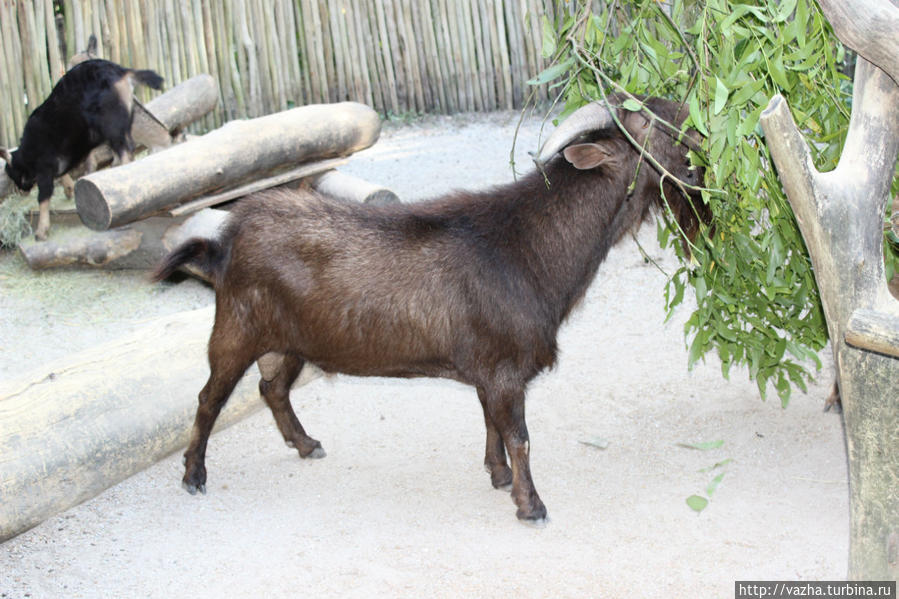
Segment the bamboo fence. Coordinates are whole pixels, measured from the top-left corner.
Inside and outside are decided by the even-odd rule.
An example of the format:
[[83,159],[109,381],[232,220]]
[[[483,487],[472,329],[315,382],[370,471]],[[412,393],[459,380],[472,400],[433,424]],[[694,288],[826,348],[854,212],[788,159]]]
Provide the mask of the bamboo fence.
[[[365,103],[383,114],[444,113],[519,108],[533,92],[537,101],[545,101],[553,92],[544,86],[532,87],[526,83],[548,65],[541,55],[542,21],[570,8],[571,2],[546,0],[0,0],[0,145],[16,145],[28,114],[47,97],[72,55],[85,49],[90,34],[98,35],[98,56],[130,67],[156,69],[169,87],[200,73],[212,73],[220,85],[220,103],[215,112],[193,128],[200,132],[234,119],[259,116],[298,105],[352,100]],[[146,89],[138,97],[149,99]]]

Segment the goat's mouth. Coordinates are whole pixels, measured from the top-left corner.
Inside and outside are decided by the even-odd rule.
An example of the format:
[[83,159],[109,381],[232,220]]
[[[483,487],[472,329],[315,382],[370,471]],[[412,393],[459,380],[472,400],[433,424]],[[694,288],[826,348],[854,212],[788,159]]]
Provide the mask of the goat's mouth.
[[10,179],[13,183],[13,187],[19,194],[24,195],[28,194],[34,186],[36,180],[18,182],[10,177]]
[[28,193],[34,186],[36,182],[36,178],[25,178],[20,174],[17,176],[13,176],[7,169],[4,173],[8,180],[17,191],[24,193]]

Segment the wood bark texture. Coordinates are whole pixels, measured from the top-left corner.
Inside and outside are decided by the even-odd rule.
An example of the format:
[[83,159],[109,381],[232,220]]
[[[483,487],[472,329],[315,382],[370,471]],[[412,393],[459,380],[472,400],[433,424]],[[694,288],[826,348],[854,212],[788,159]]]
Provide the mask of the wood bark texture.
[[899,36],[896,28],[899,24],[899,0],[855,0],[849,3],[845,0],[819,0],[819,4],[839,39],[847,46],[888,74],[899,85]]
[[78,181],[75,188],[76,206],[84,224],[92,229],[103,230],[129,223],[158,211],[175,206],[200,195],[212,193],[308,160],[346,155],[370,146],[376,141],[380,131],[378,114],[366,105],[350,102],[336,104],[306,106],[250,120],[233,121],[214,131],[126,165],[91,174]]
[[[760,119],[771,154],[809,250],[833,348],[844,414],[850,476],[850,541],[849,574],[852,579],[882,580],[899,578],[899,393],[899,360],[886,352],[867,349],[865,340],[855,346],[846,343],[854,331],[869,339],[872,335],[868,323],[899,323],[899,304],[888,291],[883,264],[883,219],[899,147],[899,86],[882,70],[860,57],[856,70],[852,112],[847,139],[837,169],[820,174],[813,165],[810,152],[782,96],[775,96]],[[896,330],[878,335],[878,343],[895,338]]]

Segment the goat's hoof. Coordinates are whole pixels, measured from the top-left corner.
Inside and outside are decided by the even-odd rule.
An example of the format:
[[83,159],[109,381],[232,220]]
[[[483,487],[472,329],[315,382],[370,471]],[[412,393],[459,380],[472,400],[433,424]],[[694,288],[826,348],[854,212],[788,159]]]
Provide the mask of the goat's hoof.
[[302,458],[307,459],[320,459],[326,457],[326,453],[324,449],[320,446],[315,447],[311,452],[306,455],[301,455]]
[[35,233],[35,240],[39,242],[42,242],[47,240],[48,236],[47,232],[39,232]]
[[549,522],[549,518],[545,516],[545,517],[537,519],[519,519],[519,522],[529,527],[537,529],[541,529],[546,528]]
[[519,520],[526,524],[531,524],[537,526],[541,526],[545,525],[547,518],[547,511],[542,502],[538,499],[535,505],[528,505],[519,507],[516,514]]
[[205,496],[206,493],[206,488],[204,484],[195,485],[186,481],[182,481],[182,486],[188,493],[192,495],[196,495],[198,491]]
[[513,477],[511,469],[506,465],[493,469],[487,468],[489,473],[491,474],[491,484],[495,489],[507,491],[511,490]]

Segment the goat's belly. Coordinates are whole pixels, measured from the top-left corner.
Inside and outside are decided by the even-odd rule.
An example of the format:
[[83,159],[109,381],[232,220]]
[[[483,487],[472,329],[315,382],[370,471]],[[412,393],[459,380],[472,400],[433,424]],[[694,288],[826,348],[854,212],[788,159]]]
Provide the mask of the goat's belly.
[[326,373],[345,374],[356,376],[396,377],[403,378],[430,377],[460,379],[459,374],[451,364],[438,360],[394,360],[374,359],[370,356],[310,356],[305,359],[314,364]]
[[414,377],[455,377],[453,327],[444,310],[414,310],[410,306],[391,303],[365,305],[370,298],[356,298],[351,301],[305,301],[292,315],[293,326],[279,329],[287,335],[282,339],[286,346],[326,372],[343,373],[361,376]]

